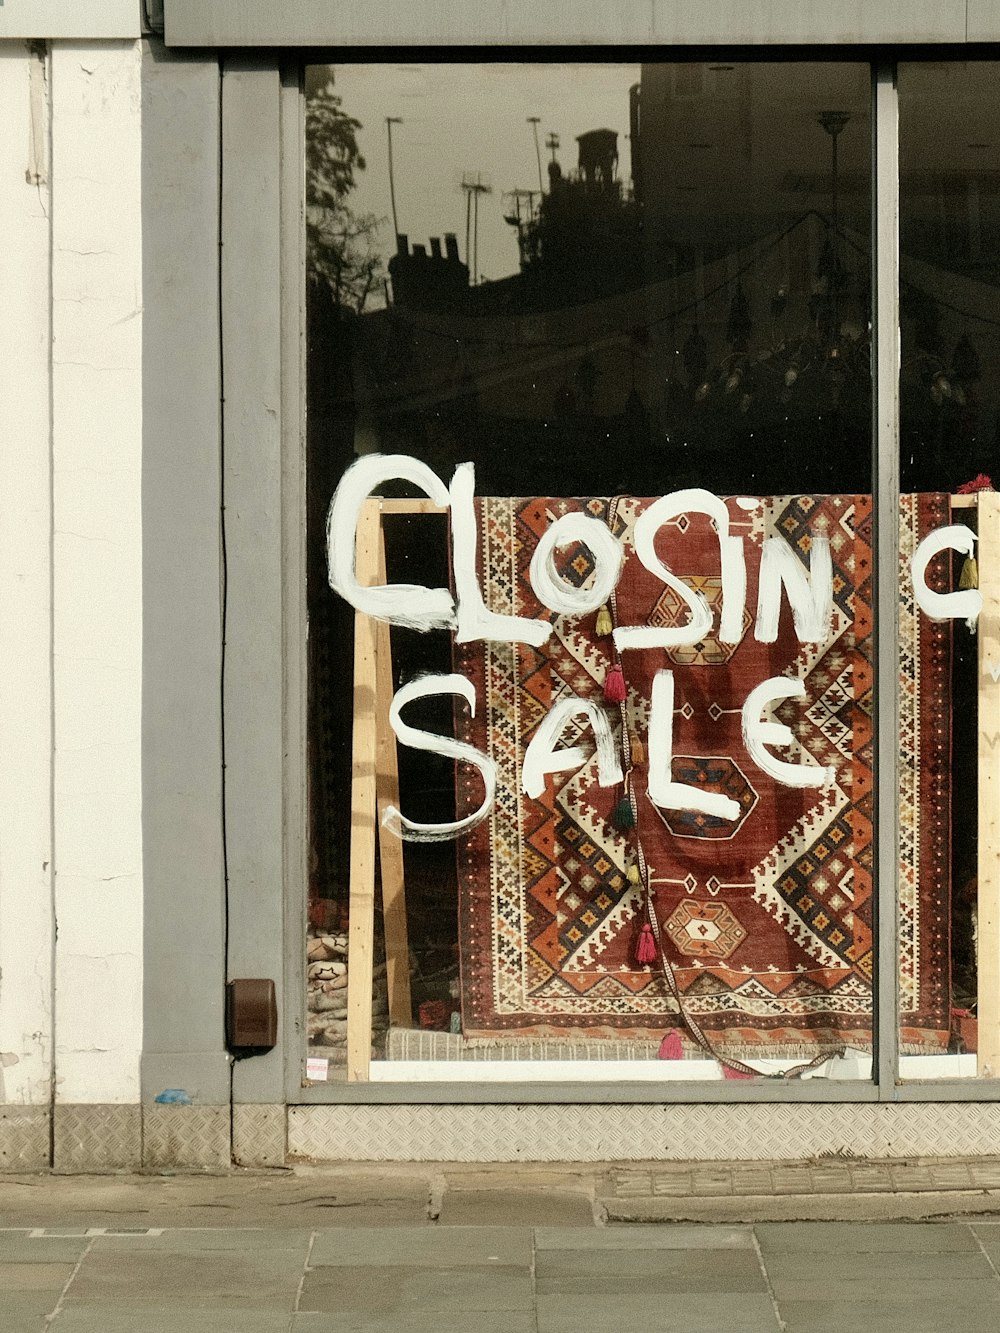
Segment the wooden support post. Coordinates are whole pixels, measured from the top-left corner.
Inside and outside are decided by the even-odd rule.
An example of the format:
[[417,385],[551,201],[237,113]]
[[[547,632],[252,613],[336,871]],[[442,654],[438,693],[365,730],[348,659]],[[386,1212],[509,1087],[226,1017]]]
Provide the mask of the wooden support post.
[[978,552],[979,584],[984,602],[978,626],[978,999],[977,1066],[980,1077],[1000,1077],[1000,494],[982,491],[978,497],[979,529]]
[[[351,811],[351,837],[347,1009],[347,1079],[352,1082],[369,1080],[371,1063],[376,837],[380,862],[390,1021],[408,1027],[412,1021],[402,842],[382,826],[381,819],[387,804],[399,805],[398,769],[395,738],[388,720],[393,687],[389,626],[357,611],[355,618]],[[385,500],[372,496],[363,505],[356,531],[356,578],[363,587],[385,582],[385,556],[382,513],[420,514],[445,512],[428,500]]]
[[[376,683],[377,637],[376,621],[359,611],[355,616],[351,809],[347,1029],[347,1081],[368,1081],[370,1069],[372,1029],[372,997],[374,954],[374,896],[376,833]],[[358,522],[356,541],[356,568],[358,582],[364,586],[376,583],[378,568],[379,511],[377,501],[365,504]]]
[[[389,1020],[392,1025],[406,1027],[412,1026],[408,935],[405,899],[403,849],[402,840],[382,824],[385,807],[392,805],[399,809],[399,785],[396,740],[389,721],[389,711],[394,689],[389,625],[378,621],[376,631],[376,767],[379,862],[387,975]],[[378,528],[378,581],[383,584],[386,578],[384,532],[380,518]]]

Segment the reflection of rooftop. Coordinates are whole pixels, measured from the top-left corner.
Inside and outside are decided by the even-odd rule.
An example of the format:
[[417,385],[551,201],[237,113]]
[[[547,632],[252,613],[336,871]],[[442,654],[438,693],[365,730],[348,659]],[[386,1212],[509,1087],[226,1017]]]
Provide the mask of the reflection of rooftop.
[[430,255],[425,245],[416,243],[411,248],[406,234],[397,235],[397,251],[388,264],[396,304],[423,309],[432,309],[442,306],[454,306],[468,290],[469,280],[468,266],[460,261],[456,233],[445,233],[443,254],[440,237],[430,237]]

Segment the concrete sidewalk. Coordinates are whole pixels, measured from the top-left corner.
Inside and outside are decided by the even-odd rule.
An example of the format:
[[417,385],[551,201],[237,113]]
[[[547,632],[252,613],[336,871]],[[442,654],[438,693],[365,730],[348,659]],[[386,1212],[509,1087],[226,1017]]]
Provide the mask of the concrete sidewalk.
[[[357,1166],[209,1176],[0,1176],[0,1331],[7,1333],[297,1333],[601,1333],[626,1327],[694,1333],[843,1330],[859,1323],[878,1331],[992,1333],[1000,1326],[1000,1189],[990,1188],[995,1162],[917,1163],[845,1164],[658,1164],[594,1167]],[[612,1220],[617,1210],[633,1217],[660,1207],[680,1214],[710,1208],[729,1221],[632,1223]],[[800,1221],[761,1221],[774,1208]],[[772,1194],[736,1194],[733,1188],[766,1186]],[[843,1215],[845,1221],[800,1220]]]
[[886,1333],[936,1333],[953,1327],[965,1333],[993,1333],[1000,1324],[1000,1222],[953,1223],[767,1223],[751,1226],[675,1225],[538,1228],[521,1227],[225,1228],[76,1232],[61,1229],[0,1231],[0,1327],[10,1333],[203,1333],[396,1333],[601,1333],[629,1326],[686,1333],[835,1332],[861,1324]]

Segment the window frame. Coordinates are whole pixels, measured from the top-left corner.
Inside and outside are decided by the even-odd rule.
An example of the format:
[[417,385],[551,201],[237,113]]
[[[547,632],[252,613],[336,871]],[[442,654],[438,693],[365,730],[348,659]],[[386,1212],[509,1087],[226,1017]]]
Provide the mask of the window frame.
[[[226,742],[225,794],[229,923],[228,975],[275,976],[282,1010],[280,1043],[270,1055],[237,1064],[233,1072],[235,1101],[308,1104],[524,1104],[993,1101],[1000,1098],[1000,1079],[899,1080],[897,964],[898,754],[898,530],[891,520],[899,509],[899,214],[897,57],[915,58],[913,49],[766,47],[726,51],[733,59],[864,60],[871,69],[873,326],[873,491],[875,510],[875,896],[874,1055],[871,1081],[838,1080],[652,1083],[508,1082],[335,1083],[303,1085],[306,1042],[307,773],[305,552],[304,195],[304,63],[361,60],[365,52],[325,50],[226,59],[222,75],[221,311],[223,374],[223,472],[226,552],[224,711]],[[485,51],[437,51],[447,59],[552,60],[568,54],[551,48],[493,47]],[[585,58],[639,61],[666,57],[668,49],[624,47],[585,50]],[[280,270],[280,292],[266,281],[247,285],[245,274]],[[955,47],[950,59],[975,59],[970,47]],[[684,59],[706,54],[685,48]]]

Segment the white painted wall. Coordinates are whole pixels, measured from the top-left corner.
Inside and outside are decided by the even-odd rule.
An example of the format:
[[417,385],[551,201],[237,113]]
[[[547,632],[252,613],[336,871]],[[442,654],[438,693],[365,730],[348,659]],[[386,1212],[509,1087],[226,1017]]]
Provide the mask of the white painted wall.
[[142,863],[140,761],[141,643],[141,264],[140,49],[137,43],[54,43],[51,54],[52,144],[52,352],[54,851],[57,939],[55,953],[55,1041],[56,1099],[62,1103],[138,1102],[142,1014]]
[[90,39],[139,37],[141,13],[140,0],[4,0],[0,5],[0,38],[81,38]]
[[46,1104],[50,1097],[52,949],[50,530],[49,277],[48,93],[46,59],[30,56],[23,43],[0,43],[0,218],[5,260],[0,265],[0,692],[0,1102]]

